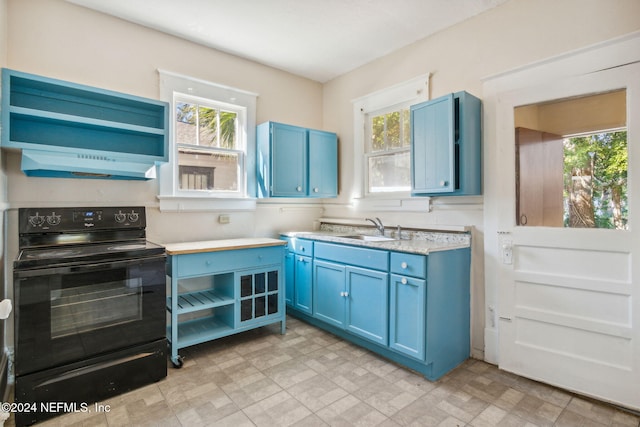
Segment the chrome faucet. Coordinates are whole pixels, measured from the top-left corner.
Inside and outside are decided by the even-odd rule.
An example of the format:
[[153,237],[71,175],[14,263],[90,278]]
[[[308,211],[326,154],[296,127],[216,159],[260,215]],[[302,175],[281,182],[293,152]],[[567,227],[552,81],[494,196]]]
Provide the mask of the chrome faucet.
[[380,218],[376,217],[375,219],[367,218],[364,219],[367,221],[369,221],[373,223],[375,227],[376,227],[382,236],[384,236],[384,234],[385,228]]

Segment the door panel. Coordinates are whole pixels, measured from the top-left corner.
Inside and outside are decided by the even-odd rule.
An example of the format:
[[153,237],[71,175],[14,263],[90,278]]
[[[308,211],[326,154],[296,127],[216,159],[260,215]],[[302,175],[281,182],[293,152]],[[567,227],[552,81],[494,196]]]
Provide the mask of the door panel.
[[278,196],[293,197],[303,195],[307,192],[306,184],[307,162],[306,164],[307,152],[307,133],[306,129],[277,123],[274,123],[272,130],[272,154],[273,158],[272,167],[272,196]]
[[[550,63],[496,81],[495,86],[485,86],[486,141],[495,141],[495,151],[488,156],[487,192],[485,218],[486,233],[485,264],[489,320],[486,331],[489,359],[493,358],[491,344],[496,342],[497,360],[501,369],[631,408],[640,409],[640,281],[635,277],[640,266],[640,234],[637,217],[639,210],[636,203],[640,198],[637,174],[640,156],[640,83],[635,76],[640,75],[640,64],[600,67],[605,71],[583,72],[585,64],[609,59],[605,47],[578,54],[576,59],[565,57],[557,60],[561,65]],[[540,226],[517,226],[516,180],[515,165],[516,147],[513,112],[515,107],[548,101],[616,90],[626,88],[627,100],[629,230],[584,229]],[[499,338],[494,338],[491,329],[495,326]],[[490,317],[493,309],[497,311],[495,318]],[[575,66],[575,75],[567,74]],[[557,70],[557,79],[550,70]]]
[[323,261],[314,261],[313,298],[313,310],[314,316],[336,327],[344,328],[345,318],[345,309],[346,299],[344,295],[345,289],[345,266]]
[[388,319],[389,315],[388,292],[388,273],[353,267],[347,267],[346,271],[347,285],[347,313],[346,326],[347,330],[385,346],[388,344]]
[[563,226],[563,145],[561,136],[535,130],[523,128],[516,128],[516,160],[519,165],[516,181],[517,201],[516,212],[518,225],[541,226]]

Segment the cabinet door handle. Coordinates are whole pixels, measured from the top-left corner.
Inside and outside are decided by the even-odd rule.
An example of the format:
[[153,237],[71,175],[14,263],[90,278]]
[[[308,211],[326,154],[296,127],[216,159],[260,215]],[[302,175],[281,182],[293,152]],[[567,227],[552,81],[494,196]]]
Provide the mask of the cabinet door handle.
[[401,268],[403,269],[407,269],[408,265],[406,262],[402,262],[401,264]]
[[407,284],[408,282],[406,278],[404,276],[401,280],[402,285],[403,284]]
[[297,186],[296,189],[296,191],[300,192],[302,189],[302,187],[301,186]]
[[441,180],[439,184],[440,184],[441,187],[443,187],[447,186],[448,182],[445,180]]
[[320,192],[319,191],[319,188],[316,187],[312,190],[316,193]]

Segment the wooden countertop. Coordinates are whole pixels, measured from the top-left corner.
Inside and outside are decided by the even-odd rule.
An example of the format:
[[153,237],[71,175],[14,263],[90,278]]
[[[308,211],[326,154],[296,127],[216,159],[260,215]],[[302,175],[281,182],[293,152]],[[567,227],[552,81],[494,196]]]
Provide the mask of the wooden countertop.
[[281,246],[287,244],[283,240],[268,238],[238,238],[236,239],[229,239],[202,241],[174,243],[165,244],[166,254],[171,255],[187,254],[196,253],[220,251],[275,246]]

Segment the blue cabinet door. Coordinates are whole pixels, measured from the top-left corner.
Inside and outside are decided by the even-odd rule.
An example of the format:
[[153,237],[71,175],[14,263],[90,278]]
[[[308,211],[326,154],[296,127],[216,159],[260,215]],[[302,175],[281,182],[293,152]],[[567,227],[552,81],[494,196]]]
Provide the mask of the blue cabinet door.
[[344,328],[345,320],[345,307],[346,303],[345,288],[345,267],[346,266],[324,261],[315,260],[313,268],[314,274],[313,281],[314,285],[313,290],[313,297],[314,317],[340,328]]
[[416,105],[411,107],[411,148],[412,170],[412,195],[428,196],[449,195],[478,195],[482,193],[482,150],[481,137],[482,133],[481,100],[468,93],[462,91]]
[[390,303],[389,346],[399,352],[421,360],[425,360],[426,320],[425,304],[426,298],[426,280],[392,274],[390,282]]
[[290,251],[286,251],[284,259],[285,287],[285,301],[286,305],[293,306],[294,297],[295,275],[295,261],[296,257],[294,253]]
[[335,133],[313,130],[309,130],[308,139],[309,163],[309,186],[308,188],[310,197],[337,197],[337,137]]
[[348,266],[346,270],[346,288],[347,296],[346,329],[355,334],[382,345],[388,345],[388,321],[389,317],[388,292],[388,273]]
[[272,180],[271,195],[278,197],[298,197],[307,195],[307,130],[299,127],[275,123],[271,123],[271,154],[272,158],[271,169],[271,176]]
[[454,98],[451,94],[428,102],[422,103],[411,107],[412,189],[414,193],[448,193],[455,190],[454,174],[455,170],[454,109]]
[[295,283],[294,302],[293,306],[297,309],[311,315],[313,310],[312,301],[312,257],[295,255]]

